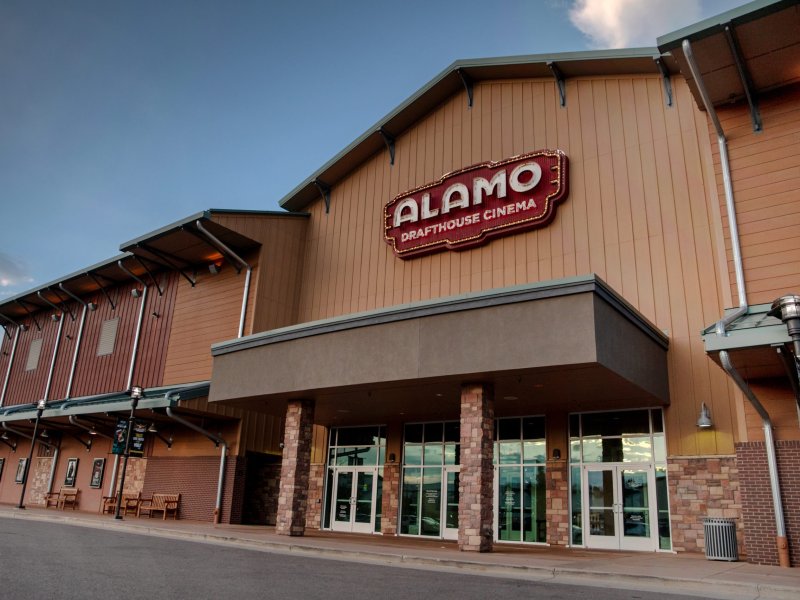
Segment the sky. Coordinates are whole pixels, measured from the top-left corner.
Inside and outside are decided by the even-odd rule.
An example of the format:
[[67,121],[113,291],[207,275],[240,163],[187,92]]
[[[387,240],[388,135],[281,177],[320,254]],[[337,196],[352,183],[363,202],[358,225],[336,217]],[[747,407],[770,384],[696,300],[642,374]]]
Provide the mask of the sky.
[[280,210],[279,200],[455,60],[655,45],[657,37],[745,3],[741,0],[317,0],[274,1],[224,0],[0,0],[0,301],[116,255],[120,244],[205,209]]

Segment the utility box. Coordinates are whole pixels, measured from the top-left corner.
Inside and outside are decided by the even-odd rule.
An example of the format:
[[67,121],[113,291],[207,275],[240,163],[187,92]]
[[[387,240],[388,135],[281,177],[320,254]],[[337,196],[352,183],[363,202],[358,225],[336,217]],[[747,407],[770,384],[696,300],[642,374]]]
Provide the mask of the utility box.
[[708,517],[703,519],[704,526],[705,546],[706,558],[710,560],[739,561],[736,533],[736,523],[735,519],[725,518],[714,518]]

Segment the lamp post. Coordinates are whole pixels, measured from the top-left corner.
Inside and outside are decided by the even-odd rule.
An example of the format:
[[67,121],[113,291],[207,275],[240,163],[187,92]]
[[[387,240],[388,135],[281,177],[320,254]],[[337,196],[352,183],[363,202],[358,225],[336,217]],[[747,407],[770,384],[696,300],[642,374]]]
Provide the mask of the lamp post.
[[120,513],[126,472],[130,451],[131,439],[133,430],[135,411],[137,407],[139,399],[143,397],[143,388],[139,386],[132,386],[129,392],[131,399],[131,408],[130,417],[128,421],[123,464],[116,506],[115,519],[123,519]]
[[30,471],[31,463],[36,442],[39,422],[46,407],[46,399],[40,399],[37,404],[37,410],[32,438],[31,439],[31,445],[26,463],[24,469],[22,487],[20,498],[17,508],[20,509],[25,509],[24,502],[24,498],[27,485],[28,475]]

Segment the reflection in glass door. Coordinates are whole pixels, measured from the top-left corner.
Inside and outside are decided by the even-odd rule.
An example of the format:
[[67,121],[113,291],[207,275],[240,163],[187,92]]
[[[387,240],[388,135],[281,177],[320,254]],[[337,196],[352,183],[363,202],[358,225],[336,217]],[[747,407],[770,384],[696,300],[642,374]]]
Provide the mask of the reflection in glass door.
[[376,469],[348,469],[338,468],[336,472],[334,496],[335,500],[331,508],[333,512],[331,520],[332,529],[338,531],[362,532],[367,533],[374,531],[374,522],[375,512],[373,508],[376,503],[376,490],[375,481]]
[[442,537],[445,539],[458,539],[458,515],[459,493],[459,467],[453,467],[451,466],[444,469],[446,502],[444,508],[444,527],[442,531]]
[[655,490],[653,467],[649,465],[621,465],[584,466],[584,495],[586,508],[584,529],[586,533],[586,546],[595,548],[634,550],[656,550],[658,546],[658,538],[652,525],[655,521],[655,503],[651,497]]

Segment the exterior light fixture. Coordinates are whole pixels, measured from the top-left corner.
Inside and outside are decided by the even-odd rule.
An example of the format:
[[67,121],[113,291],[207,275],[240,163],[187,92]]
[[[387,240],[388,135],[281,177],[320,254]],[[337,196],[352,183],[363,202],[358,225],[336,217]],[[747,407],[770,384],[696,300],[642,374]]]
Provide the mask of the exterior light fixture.
[[391,463],[395,463],[396,461],[396,457],[395,453],[390,453],[389,456],[389,462]]
[[704,429],[708,429],[712,427],[713,423],[711,419],[710,412],[704,401],[701,405],[701,409],[699,417],[696,424],[698,428]]
[[141,292],[138,288],[134,288],[131,290],[131,294],[133,298],[138,298],[141,296]]
[[209,273],[213,275],[215,275],[219,273],[221,268],[221,264],[219,265],[215,263],[210,263],[208,266]]
[[552,455],[553,460],[560,460],[561,458],[561,450],[557,448],[553,450]]
[[154,421],[148,428],[147,431],[150,433],[156,433],[159,431],[158,430]]
[[91,312],[95,311],[97,308],[97,304],[93,302],[89,302],[86,306],[87,310]]
[[47,439],[50,437],[47,431],[47,429],[43,429],[41,435],[40,433],[40,438],[43,439]]
[[52,314],[51,317],[50,317],[53,322],[58,322],[60,318],[61,317],[57,314]]
[[[135,411],[138,405],[138,402],[143,396],[144,389],[140,386],[131,386],[127,394],[131,397],[131,407],[130,414],[127,425],[127,433],[125,441],[124,458],[117,497],[121,499],[123,495],[125,479],[130,452],[131,440],[133,433],[135,418]],[[123,519],[120,511],[122,502],[118,501],[116,505],[115,519]],[[135,287],[131,293],[136,297],[139,297],[132,292],[140,293]]]
[[19,325],[20,331],[24,332],[28,330],[29,329],[28,325],[24,324]]

